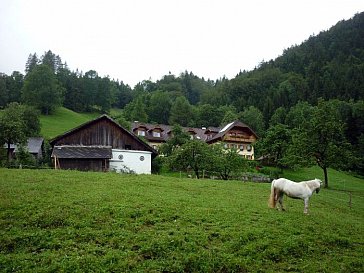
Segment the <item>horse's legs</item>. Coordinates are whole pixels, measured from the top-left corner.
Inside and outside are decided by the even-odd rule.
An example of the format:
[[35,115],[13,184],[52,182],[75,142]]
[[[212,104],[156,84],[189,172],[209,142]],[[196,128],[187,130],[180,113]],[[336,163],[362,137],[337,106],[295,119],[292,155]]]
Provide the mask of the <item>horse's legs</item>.
[[286,211],[285,210],[283,206],[283,201],[284,193],[282,192],[280,192],[278,199],[280,206],[282,211]]
[[304,214],[308,214],[308,208],[309,202],[309,198],[305,198],[304,201]]

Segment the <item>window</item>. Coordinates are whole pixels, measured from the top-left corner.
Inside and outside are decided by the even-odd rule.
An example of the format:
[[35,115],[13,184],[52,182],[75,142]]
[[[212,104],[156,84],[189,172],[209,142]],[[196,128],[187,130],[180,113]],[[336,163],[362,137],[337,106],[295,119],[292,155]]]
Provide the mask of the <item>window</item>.
[[252,147],[249,143],[249,145],[247,145],[247,151],[249,151],[249,153],[252,149]]
[[145,131],[143,130],[138,130],[138,136],[145,136]]
[[144,161],[145,157],[144,159],[144,156],[140,156],[140,161]]
[[244,145],[240,145],[239,149],[241,150],[239,151],[243,151],[244,149]]
[[153,131],[153,137],[161,137],[161,133],[157,131]]

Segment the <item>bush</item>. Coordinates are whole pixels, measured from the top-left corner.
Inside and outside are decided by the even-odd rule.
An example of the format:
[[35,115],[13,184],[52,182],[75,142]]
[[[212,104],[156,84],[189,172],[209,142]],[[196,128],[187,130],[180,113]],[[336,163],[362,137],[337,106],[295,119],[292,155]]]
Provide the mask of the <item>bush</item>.
[[20,145],[19,146],[18,150],[16,154],[16,158],[15,162],[16,166],[23,166],[32,167],[36,167],[37,163],[36,160],[33,155],[29,153],[25,147],[26,146]]
[[283,175],[283,171],[281,169],[272,167],[263,167],[259,169],[259,172],[263,174],[267,175],[272,179],[276,179]]
[[152,160],[152,173],[155,174],[160,174],[161,171],[163,166],[164,165],[166,160],[164,159],[166,158],[158,156]]

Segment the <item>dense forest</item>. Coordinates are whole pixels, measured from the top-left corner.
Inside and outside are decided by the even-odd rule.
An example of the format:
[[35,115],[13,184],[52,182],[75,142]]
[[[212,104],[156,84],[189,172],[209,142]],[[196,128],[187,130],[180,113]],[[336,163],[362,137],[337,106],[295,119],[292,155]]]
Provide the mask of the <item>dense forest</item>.
[[307,39],[301,44],[290,47],[274,60],[261,62],[253,71],[241,71],[232,79],[222,78],[214,80],[201,78],[187,70],[179,75],[167,74],[157,81],[143,80],[132,88],[121,81],[112,79],[107,76],[101,76],[94,70],[84,72],[70,69],[60,57],[49,50],[39,57],[36,53],[30,54],[25,66],[25,76],[15,70],[11,75],[0,74],[0,108],[5,108],[10,102],[18,102],[33,106],[45,114],[51,114],[56,107],[63,106],[77,112],[98,111],[108,114],[112,108],[122,109],[121,116],[113,117],[125,122],[135,120],[152,123],[177,124],[184,126],[219,126],[238,118],[252,127],[261,139],[266,139],[277,125],[284,125],[291,129],[299,128],[321,102],[326,102],[336,110],[335,117],[343,123],[343,132],[348,142],[352,146],[357,159],[350,168],[363,169],[364,134],[364,13],[359,13],[349,20],[339,22],[331,28]]

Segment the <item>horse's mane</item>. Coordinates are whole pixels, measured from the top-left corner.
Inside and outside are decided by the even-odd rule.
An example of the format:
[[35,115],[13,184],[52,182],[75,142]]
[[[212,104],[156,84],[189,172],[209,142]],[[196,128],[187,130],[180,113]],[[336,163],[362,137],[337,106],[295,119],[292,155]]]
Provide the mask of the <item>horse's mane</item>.
[[322,182],[318,179],[314,179],[314,180],[305,181],[305,182],[311,190],[313,190],[317,188],[318,187],[320,187],[321,183]]

